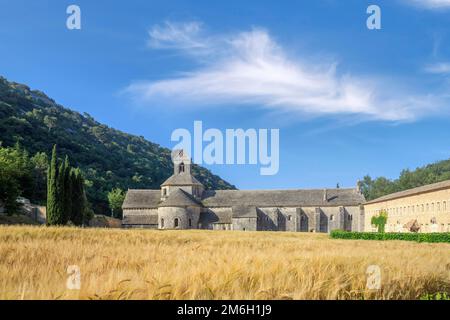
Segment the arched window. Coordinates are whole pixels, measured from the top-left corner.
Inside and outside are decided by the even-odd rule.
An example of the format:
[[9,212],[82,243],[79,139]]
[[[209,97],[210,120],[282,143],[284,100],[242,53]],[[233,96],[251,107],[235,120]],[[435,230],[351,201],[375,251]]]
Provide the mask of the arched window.
[[177,218],[175,218],[174,222],[174,226],[176,229],[179,225],[179,219]]
[[184,173],[185,171],[185,166],[183,162],[179,165],[179,173]]
[[334,215],[331,215],[330,217],[330,221],[333,221],[334,219]]
[[164,219],[161,219],[161,228],[164,228]]
[[292,220],[292,216],[290,214],[288,217],[288,221],[291,221]]
[[166,196],[167,194],[167,189],[165,188],[163,188],[163,196]]

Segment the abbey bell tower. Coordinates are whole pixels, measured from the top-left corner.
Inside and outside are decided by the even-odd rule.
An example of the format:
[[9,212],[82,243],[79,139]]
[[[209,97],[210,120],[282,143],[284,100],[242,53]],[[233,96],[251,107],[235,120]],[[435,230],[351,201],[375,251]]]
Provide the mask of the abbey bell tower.
[[197,199],[201,199],[202,194],[204,189],[203,185],[194,177],[192,176],[191,171],[192,160],[186,151],[182,150],[174,150],[172,153],[172,159],[174,166],[174,171],[173,175],[166,180],[161,186],[161,200],[164,201],[170,196],[171,192],[177,189],[181,189],[187,193],[193,196]]
[[174,166],[174,175],[185,174],[191,174],[191,159],[189,155],[183,150],[176,150],[172,152],[172,159]]

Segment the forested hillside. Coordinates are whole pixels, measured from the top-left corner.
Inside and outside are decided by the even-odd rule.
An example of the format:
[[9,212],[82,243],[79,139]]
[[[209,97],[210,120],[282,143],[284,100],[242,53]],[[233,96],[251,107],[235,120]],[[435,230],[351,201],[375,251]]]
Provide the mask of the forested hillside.
[[444,160],[418,168],[412,171],[408,170],[403,170],[398,179],[392,180],[382,177],[380,177],[373,179],[369,176],[364,177],[362,184],[362,190],[367,200],[375,199],[388,194],[409,189],[450,179],[450,160]]
[[[33,155],[40,152],[44,152],[49,155],[54,144],[58,145],[59,155],[67,155],[73,165],[82,169],[86,184],[87,195],[96,213],[108,213],[107,193],[112,189],[117,187],[125,190],[129,188],[159,188],[160,184],[172,174],[173,168],[170,156],[170,150],[148,141],[143,138],[116,130],[98,122],[86,113],[82,114],[63,107],[40,91],[32,90],[25,85],[9,82],[4,78],[0,77],[0,141],[3,147],[15,146],[18,142],[29,154]],[[234,187],[206,169],[198,166],[193,166],[193,174],[209,189],[233,189]]]

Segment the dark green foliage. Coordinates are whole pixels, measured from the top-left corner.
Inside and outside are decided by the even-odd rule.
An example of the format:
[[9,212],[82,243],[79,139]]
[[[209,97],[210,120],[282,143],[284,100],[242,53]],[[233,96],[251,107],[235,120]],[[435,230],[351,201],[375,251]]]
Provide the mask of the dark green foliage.
[[382,177],[374,179],[367,175],[361,183],[362,190],[367,200],[372,200],[388,194],[409,189],[450,179],[450,160],[444,160],[417,169],[413,171],[407,170],[402,171],[398,179],[392,180]]
[[70,221],[76,225],[82,225],[86,204],[87,203],[84,192],[84,181],[80,170],[72,168],[70,166],[68,157],[66,156],[64,161],[61,161],[58,166],[58,158],[56,144],[53,149],[48,178],[47,214],[47,224],[52,225],[65,225]]
[[59,224],[65,225],[68,221],[68,219],[67,215],[65,211],[65,201],[66,195],[65,184],[66,186],[65,179],[65,167],[64,162],[61,162],[58,169],[57,182],[57,199],[59,203],[58,205],[61,209],[61,219]]
[[385,226],[387,222],[388,216],[387,212],[383,210],[379,215],[373,216],[372,216],[371,220],[371,224],[376,226],[379,233],[384,233],[385,231]]
[[[124,190],[131,188],[141,188],[158,189],[163,181],[173,173],[173,165],[171,161],[170,150],[148,141],[143,138],[121,132],[99,123],[87,114],[81,114],[62,107],[46,96],[42,92],[34,91],[23,85],[6,81],[6,79],[0,77],[0,136],[4,146],[14,146],[17,141],[31,153],[43,152],[50,153],[52,146],[57,144],[61,154],[68,155],[73,165],[82,169],[86,182],[87,199],[94,204],[94,211],[99,214],[109,214],[107,193],[114,188],[120,188]],[[193,166],[193,173],[208,189],[234,189],[234,187],[209,171],[198,166]]]
[[364,240],[401,240],[421,242],[440,243],[450,243],[450,233],[380,233],[358,232],[351,232],[339,230],[334,230],[330,233],[331,238],[338,239],[350,239],[355,240],[359,239]]
[[47,154],[43,152],[40,152],[35,154],[36,155],[31,158],[31,162],[33,167],[32,177],[34,186],[31,195],[28,197],[32,203],[37,204],[45,205],[47,196],[47,172],[49,161]]
[[84,181],[80,169],[72,169],[70,174],[71,188],[72,191],[71,196],[71,203],[72,207],[70,211],[71,211],[71,217],[70,219],[74,225],[80,226],[83,224],[87,203],[84,192]]
[[95,215],[91,205],[87,199],[85,192],[83,192],[84,207],[83,214],[83,225],[88,225],[92,218],[93,219]]
[[68,157],[66,155],[63,165],[63,174],[62,178],[63,182],[63,190],[64,188],[63,195],[63,202],[64,218],[64,222],[66,223],[70,220],[71,216],[72,206],[72,188],[71,173],[72,169],[70,166]]
[[53,148],[51,160],[50,165],[48,170],[47,197],[47,225],[61,225],[63,220],[62,216],[61,197],[60,199],[59,186],[60,183],[59,178],[58,162],[57,153],[57,149],[56,144]]
[[18,182],[15,178],[15,174],[8,168],[0,165],[0,206],[3,206],[6,211],[8,215],[13,215],[12,214],[17,212],[19,208],[19,205],[16,200],[20,195],[20,191]]
[[30,158],[28,152],[21,146],[17,143],[14,147],[4,148],[0,146],[0,202],[4,203],[8,214],[18,213],[19,206],[16,202],[17,197],[22,196],[34,202],[40,204],[45,201],[37,201],[46,198],[46,182],[47,160],[45,155],[38,154]]
[[436,292],[438,293],[430,294],[426,294],[420,297],[420,300],[446,300],[446,301],[450,300],[450,293],[444,292]]

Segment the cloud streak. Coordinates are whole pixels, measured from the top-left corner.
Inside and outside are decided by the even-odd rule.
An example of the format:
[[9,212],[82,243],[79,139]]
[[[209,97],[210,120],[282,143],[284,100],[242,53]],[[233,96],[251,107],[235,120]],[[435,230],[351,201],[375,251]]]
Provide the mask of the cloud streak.
[[338,74],[337,63],[333,61],[328,63],[313,63],[302,57],[289,58],[284,49],[263,29],[255,29],[230,36],[219,36],[208,38],[201,38],[200,24],[191,22],[187,24],[176,24],[166,23],[164,27],[156,26],[150,30],[150,42],[154,48],[166,48],[180,50],[193,57],[207,53],[207,57],[197,69],[172,78],[149,82],[140,82],[131,84],[126,91],[142,102],[169,101],[176,105],[183,106],[247,105],[260,106],[265,109],[318,116],[343,114],[354,115],[373,120],[409,121],[433,110],[439,103],[436,96],[416,96],[394,91],[381,81],[349,74]]
[[450,74],[450,62],[443,62],[439,63],[433,64],[426,66],[425,71],[429,73],[436,74]]
[[442,9],[446,9],[450,8],[450,0],[404,0],[402,1],[407,2],[419,7],[421,7],[427,9],[432,9],[437,10]]
[[164,49],[193,50],[205,50],[208,46],[201,37],[201,23],[195,21],[186,23],[176,23],[167,21],[161,26],[154,26],[149,32],[149,39],[148,44],[151,48]]

